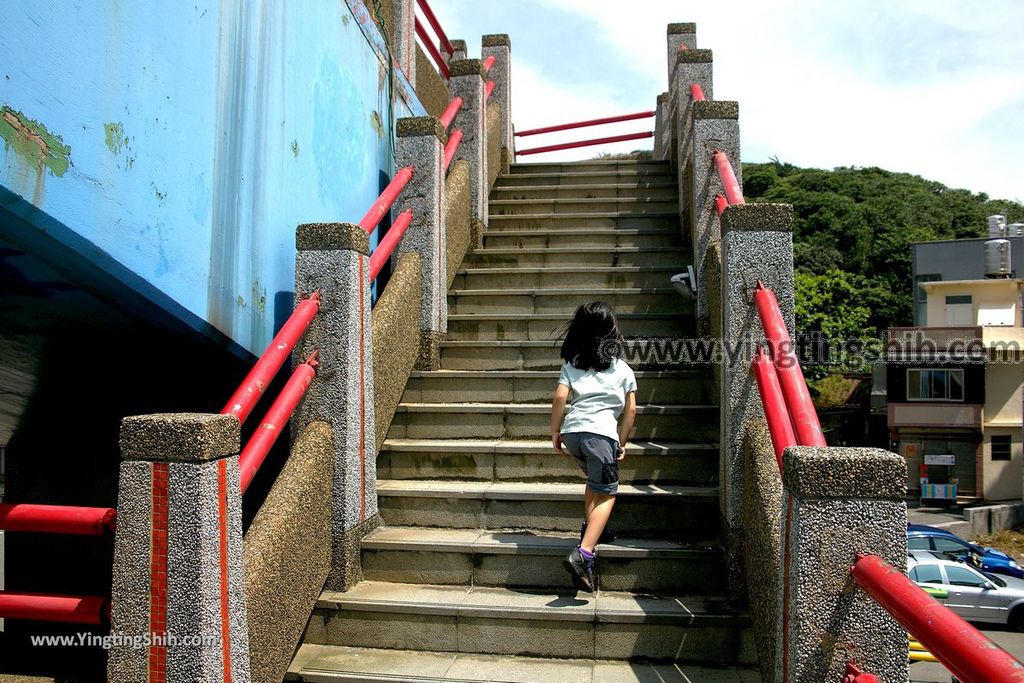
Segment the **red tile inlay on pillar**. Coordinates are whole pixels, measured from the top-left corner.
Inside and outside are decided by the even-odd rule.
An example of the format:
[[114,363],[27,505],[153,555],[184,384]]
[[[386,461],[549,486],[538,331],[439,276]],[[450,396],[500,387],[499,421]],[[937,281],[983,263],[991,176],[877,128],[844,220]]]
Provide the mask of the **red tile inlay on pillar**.
[[221,633],[224,682],[231,683],[230,635],[230,619],[228,594],[228,544],[227,521],[228,514],[227,505],[227,459],[221,459],[218,463],[218,513],[219,547],[220,597],[221,619]]
[[148,656],[149,683],[165,683],[166,677],[167,579],[168,515],[168,463],[152,463],[152,505],[150,561],[150,637],[154,640],[150,644]]

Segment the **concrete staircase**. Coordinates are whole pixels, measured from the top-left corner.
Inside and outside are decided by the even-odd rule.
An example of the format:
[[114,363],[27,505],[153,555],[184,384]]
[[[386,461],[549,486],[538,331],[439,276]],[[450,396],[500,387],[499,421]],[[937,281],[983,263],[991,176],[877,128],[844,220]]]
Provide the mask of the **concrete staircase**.
[[380,514],[386,525],[368,536],[362,546],[364,581],[347,593],[323,592],[287,680],[318,681],[757,681],[748,618],[729,607],[723,591],[724,564],[718,530],[718,408],[709,404],[711,377],[708,368],[636,369],[639,388],[636,430],[622,466],[619,499],[611,523],[619,539],[599,548],[599,594],[575,593],[561,561],[578,540],[584,484],[572,457],[552,452],[549,441],[550,402],[559,370],[557,331],[581,302],[601,298],[612,303],[627,336],[684,336],[693,333],[692,309],[667,283],[692,260],[678,229],[675,178],[662,162],[614,161],[555,164],[517,164],[495,184],[485,245],[467,257],[449,294],[449,333],[442,347],[441,370],[413,373],[378,460]]

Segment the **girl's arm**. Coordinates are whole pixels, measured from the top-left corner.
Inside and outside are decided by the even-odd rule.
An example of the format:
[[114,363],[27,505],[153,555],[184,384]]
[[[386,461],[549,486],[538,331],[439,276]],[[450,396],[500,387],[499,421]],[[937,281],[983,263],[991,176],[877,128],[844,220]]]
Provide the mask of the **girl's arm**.
[[626,395],[619,428],[619,449],[618,460],[624,459],[625,455],[625,447],[634,426],[636,411],[635,391],[628,391]]
[[557,384],[552,404],[551,419],[551,428],[552,446],[557,452],[564,453],[561,442],[560,435],[560,430],[563,418],[564,411],[569,392],[569,387],[564,384]]

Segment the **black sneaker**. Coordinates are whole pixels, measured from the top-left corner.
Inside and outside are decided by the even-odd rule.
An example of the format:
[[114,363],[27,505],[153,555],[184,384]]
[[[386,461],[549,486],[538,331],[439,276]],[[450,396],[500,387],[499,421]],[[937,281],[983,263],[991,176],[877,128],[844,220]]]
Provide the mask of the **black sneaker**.
[[565,559],[564,562],[565,567],[572,577],[574,585],[578,590],[585,590],[592,593],[594,592],[594,560],[587,561],[582,554],[579,547],[573,549]]
[[[608,525],[606,525],[598,539],[597,544],[609,544],[615,541],[616,536],[610,529]],[[581,523],[580,534],[580,542],[582,542],[588,522],[584,521]]]

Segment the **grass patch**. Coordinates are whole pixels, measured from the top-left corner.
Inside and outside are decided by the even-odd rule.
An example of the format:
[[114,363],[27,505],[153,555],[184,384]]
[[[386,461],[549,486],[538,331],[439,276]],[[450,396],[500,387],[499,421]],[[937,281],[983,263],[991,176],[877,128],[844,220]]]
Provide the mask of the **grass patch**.
[[993,547],[1006,553],[1020,563],[1024,561],[1024,527],[1011,530],[1005,530],[989,534],[981,535],[974,539],[974,542],[980,545]]

